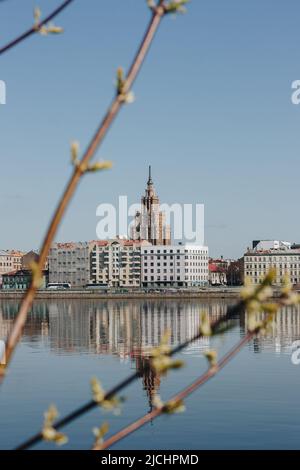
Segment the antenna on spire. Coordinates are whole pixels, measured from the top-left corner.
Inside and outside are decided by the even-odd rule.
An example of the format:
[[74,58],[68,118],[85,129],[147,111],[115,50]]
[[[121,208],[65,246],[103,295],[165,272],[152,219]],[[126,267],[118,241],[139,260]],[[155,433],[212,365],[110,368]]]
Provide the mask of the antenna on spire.
[[151,175],[151,165],[149,165],[149,172],[148,185],[153,184],[152,178]]

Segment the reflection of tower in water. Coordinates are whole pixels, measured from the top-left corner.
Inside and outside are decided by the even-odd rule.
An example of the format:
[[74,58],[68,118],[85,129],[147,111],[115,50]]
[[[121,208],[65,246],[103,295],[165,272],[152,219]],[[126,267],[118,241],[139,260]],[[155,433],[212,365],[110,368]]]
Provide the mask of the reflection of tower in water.
[[151,412],[153,408],[153,399],[155,395],[159,389],[160,385],[160,377],[150,366],[150,361],[148,357],[144,356],[136,356],[135,361],[137,371],[142,379],[143,387],[146,392],[148,397],[149,407]]

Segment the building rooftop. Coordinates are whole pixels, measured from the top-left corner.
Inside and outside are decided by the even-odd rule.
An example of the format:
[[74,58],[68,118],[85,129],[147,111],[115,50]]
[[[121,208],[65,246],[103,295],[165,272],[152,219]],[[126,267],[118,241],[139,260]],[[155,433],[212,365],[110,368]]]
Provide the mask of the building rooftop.
[[214,263],[209,263],[209,266],[208,267],[210,272],[226,272],[225,268],[218,265]]
[[26,269],[20,269],[22,270],[17,270],[11,271],[2,275],[3,277],[5,276],[12,277],[16,275],[30,275],[31,273],[31,271]]
[[298,249],[280,250],[281,249],[263,250],[258,250],[260,251],[253,250],[249,250],[245,253],[245,257],[247,255],[254,255],[252,256],[259,255],[295,255],[300,254],[300,248]]
[[133,240],[129,239],[115,238],[117,239],[107,240],[98,240],[91,242],[98,246],[107,246],[112,243],[118,243],[123,246],[133,246],[152,245],[146,240]]

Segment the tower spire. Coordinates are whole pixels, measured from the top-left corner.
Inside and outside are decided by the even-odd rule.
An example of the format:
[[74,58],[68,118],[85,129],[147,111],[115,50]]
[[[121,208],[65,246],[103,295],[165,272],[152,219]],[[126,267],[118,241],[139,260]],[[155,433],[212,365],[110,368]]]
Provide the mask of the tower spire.
[[149,165],[149,175],[147,184],[150,185],[154,184],[153,183],[151,175],[151,165]]

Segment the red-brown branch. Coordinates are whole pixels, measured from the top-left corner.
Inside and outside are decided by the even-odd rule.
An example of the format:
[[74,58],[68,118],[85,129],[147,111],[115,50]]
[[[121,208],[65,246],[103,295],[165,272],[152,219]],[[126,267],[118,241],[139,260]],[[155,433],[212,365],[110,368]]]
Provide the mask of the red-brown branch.
[[[98,406],[98,403],[91,399],[90,401],[73,410],[72,412],[65,416],[55,423],[55,429],[59,430],[93,409]],[[245,305],[241,300],[239,303],[228,308],[226,314],[211,323],[211,330],[213,335],[218,333],[224,324],[231,321],[238,316],[240,316],[243,311],[244,313]],[[139,371],[136,371],[127,377],[116,385],[105,394],[105,399],[109,400],[140,377]],[[172,349],[168,355],[172,357],[185,349],[190,344],[203,337],[203,333],[199,330],[194,336],[179,344]],[[24,450],[32,447],[43,439],[41,432],[39,432],[28,439],[16,448],[16,450]]]
[[[82,176],[82,172],[81,168],[86,166],[94,156],[99,146],[102,142],[123,104],[123,98],[117,93],[104,118],[98,128],[81,160],[81,164],[76,166],[63,195],[52,218],[41,248],[38,265],[39,270],[42,271],[46,261],[51,245],[53,241],[59,225],[72,198],[77,188],[79,182]],[[162,6],[165,0],[160,0],[157,7],[152,12],[152,16],[150,22],[143,39],[126,77],[124,85],[123,92],[129,91],[133,84],[138,74],[145,59],[161,20],[165,13],[165,9]],[[7,340],[6,347],[6,360],[8,364],[15,349],[21,337],[28,313],[31,308],[37,289],[33,278],[33,280],[21,302],[18,314]],[[3,381],[4,373],[0,378],[0,383]]]

